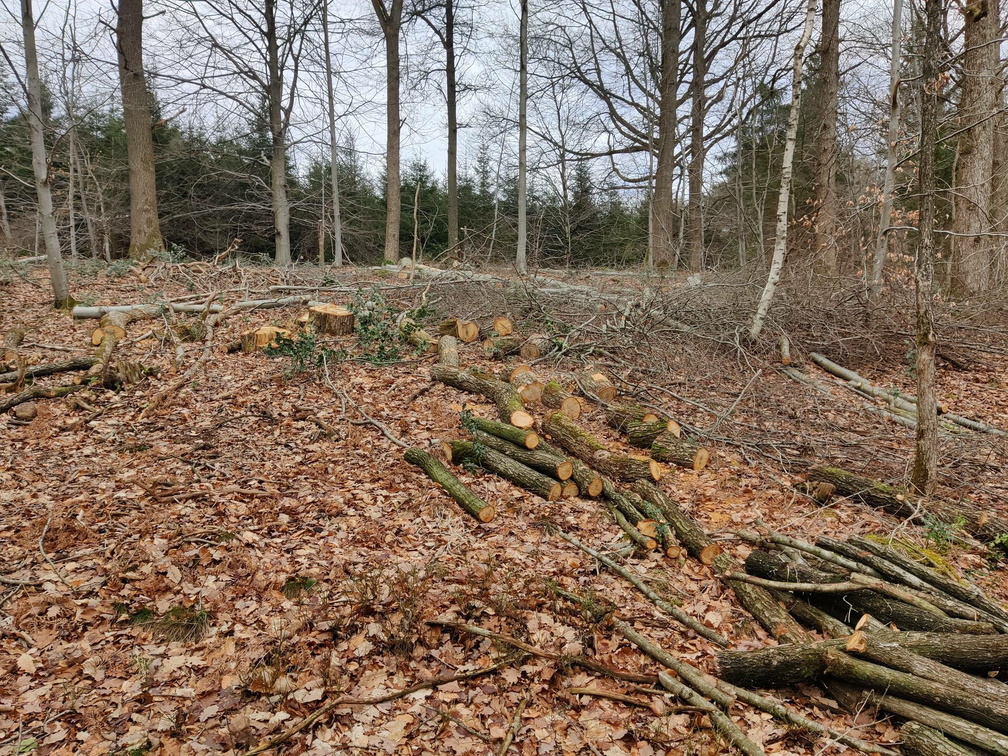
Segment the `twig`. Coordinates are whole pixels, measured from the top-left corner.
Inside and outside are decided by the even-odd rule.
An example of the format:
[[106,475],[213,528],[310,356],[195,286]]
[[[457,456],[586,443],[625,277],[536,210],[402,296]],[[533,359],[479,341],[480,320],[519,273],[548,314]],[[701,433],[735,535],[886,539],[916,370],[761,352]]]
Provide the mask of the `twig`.
[[[572,695],[583,695],[604,698],[634,706],[644,708],[650,708],[651,704],[648,702],[622,693],[596,688],[570,688],[565,691]],[[661,694],[663,691],[652,691],[652,694]]]
[[345,391],[335,386],[331,379],[328,369],[328,364],[325,355],[323,355],[323,364],[325,380],[326,385],[345,403],[349,403],[358,413],[364,417],[364,421],[357,421],[346,419],[350,424],[359,425],[369,424],[375,427],[390,440],[399,446],[408,449],[411,445],[396,437],[386,425],[368,415]]
[[761,376],[763,371],[761,367],[754,374],[746,385],[739,394],[733,403],[723,412],[718,415],[715,421],[704,433],[707,434],[713,433],[720,425],[734,410],[740,402],[754,382]]
[[511,660],[503,660],[495,664],[475,670],[450,676],[421,681],[407,688],[382,696],[368,699],[338,698],[328,702],[313,713],[267,742],[243,754],[243,756],[256,756],[274,748],[311,726],[335,709],[343,706],[360,705],[368,706],[381,704],[400,699],[418,691],[433,688],[453,682],[470,679],[495,672],[508,664]]
[[15,586],[36,586],[41,584],[41,582],[37,580],[21,580],[13,578],[10,578],[0,575],[0,584]]
[[46,552],[43,545],[44,539],[52,520],[52,513],[50,513],[46,523],[40,536],[38,541],[38,545],[41,553],[45,560],[50,566],[60,581],[69,588],[72,592],[76,593],[76,588],[68,583],[54,563]]
[[520,702],[520,703],[514,714],[510,727],[502,742],[500,747],[497,752],[497,756],[504,756],[516,737],[517,733],[521,726],[521,717],[531,698],[527,697]]

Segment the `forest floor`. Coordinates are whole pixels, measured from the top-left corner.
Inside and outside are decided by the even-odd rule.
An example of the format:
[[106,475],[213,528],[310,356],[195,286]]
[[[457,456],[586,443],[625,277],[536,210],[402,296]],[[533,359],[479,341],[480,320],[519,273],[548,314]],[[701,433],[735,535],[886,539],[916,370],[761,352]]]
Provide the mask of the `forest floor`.
[[[292,358],[227,352],[222,347],[253,326],[291,323],[300,308],[235,312],[206,342],[176,343],[173,327],[193,316],[132,322],[115,355],[160,371],[118,391],[89,387],[62,399],[40,399],[32,421],[0,418],[0,753],[240,753],[292,727],[330,701],[392,698],[382,703],[340,703],[280,748],[314,754],[493,754],[513,735],[512,754],[716,754],[726,749],[708,719],[651,688],[537,656],[517,656],[504,645],[430,624],[434,620],[461,621],[512,636],[556,654],[585,655],[609,667],[649,678],[658,667],[619,635],[555,596],[550,585],[603,597],[640,631],[681,658],[711,670],[716,646],[668,619],[629,585],[538,523],[546,519],[596,548],[622,540],[622,533],[599,501],[577,498],[548,503],[486,472],[456,470],[498,513],[488,525],[474,521],[403,456],[403,450],[361,412],[407,444],[427,447],[458,436],[460,411],[495,417],[488,401],[429,380],[434,357],[410,355],[375,365],[401,347],[390,329],[327,345],[340,351],[299,371]],[[535,364],[541,376],[597,364],[614,378],[622,394],[650,402],[700,434],[713,459],[700,473],[670,467],[660,485],[728,551],[742,557],[749,549],[732,534],[759,521],[800,538],[891,532],[942,551],[950,563],[1002,601],[1008,600],[1008,563],[939,526],[920,528],[843,498],[823,507],[791,488],[808,464],[825,462],[900,482],[912,457],[913,431],[865,409],[863,400],[803,359],[816,349],[879,384],[914,391],[908,364],[909,320],[900,307],[885,308],[869,330],[860,305],[841,294],[781,304],[761,346],[741,343],[752,283],[713,276],[701,285],[600,272],[557,278],[574,287],[398,278],[394,272],[155,264],[141,270],[118,264],[107,270],[71,265],[71,288],[79,301],[100,305],[288,296],[299,286],[308,297],[346,304],[369,298],[378,313],[418,307],[427,324],[447,315],[477,320],[508,314],[521,332],[548,332],[564,342],[561,352]],[[940,396],[960,414],[1008,429],[1008,335],[1003,312],[944,309],[942,335],[973,360],[967,372],[939,365]],[[26,330],[20,353],[36,364],[90,353],[94,322],[51,310],[45,269],[10,265],[0,271],[0,332]],[[625,559],[628,568],[741,650],[775,643],[706,566],[656,553]],[[963,431],[942,437],[940,497],[967,498],[1008,514],[1008,472],[1005,438]],[[879,714],[846,715],[819,687],[801,685],[775,693],[791,707],[818,721],[880,743],[898,743],[897,725]],[[737,703],[730,713],[752,740],[774,755],[849,752]],[[790,379],[779,371],[776,332],[788,331],[796,361],[828,385],[826,393]],[[583,423],[615,449],[626,446],[596,410]],[[419,682],[499,665],[485,674],[394,696]],[[476,343],[461,349],[462,366],[499,370]],[[638,704],[608,699],[585,688],[631,695]],[[608,301],[619,295],[635,301],[621,312]],[[38,380],[40,385],[66,385],[65,374]]]

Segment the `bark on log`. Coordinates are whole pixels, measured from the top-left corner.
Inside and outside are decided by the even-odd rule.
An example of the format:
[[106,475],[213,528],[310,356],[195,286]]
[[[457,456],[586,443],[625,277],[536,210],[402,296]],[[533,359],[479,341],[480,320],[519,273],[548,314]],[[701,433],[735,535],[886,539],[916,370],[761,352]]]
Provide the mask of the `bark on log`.
[[309,308],[309,317],[315,324],[317,330],[320,334],[338,337],[353,335],[355,323],[354,313],[345,307],[333,304],[316,305]]
[[438,348],[438,340],[417,324],[413,319],[408,317],[404,311],[397,318],[397,328],[402,338],[422,352],[431,353],[436,352]]
[[971,721],[1002,733],[1008,733],[1008,699],[993,701],[983,696],[858,659],[839,650],[831,649],[825,652],[826,674],[848,681],[860,686],[880,690],[886,694],[896,696],[966,718]]
[[983,695],[997,701],[1008,701],[1008,684],[986,677],[977,677],[903,648],[899,643],[879,639],[874,635],[857,630],[847,641],[844,647],[846,652],[892,669],[959,689],[971,694]]
[[427,452],[417,447],[411,447],[404,452],[406,461],[421,468],[428,476],[442,487],[463,509],[481,522],[487,523],[495,517],[495,510],[493,506],[485,502],[454,476],[442,463]]
[[482,342],[483,350],[485,355],[490,358],[504,359],[506,357],[519,353],[524,342],[522,337],[514,335],[489,337]]
[[[27,367],[24,372],[24,378],[28,380],[40,377],[66,372],[85,370],[93,366],[97,360],[95,356],[80,356],[43,365],[38,365]],[[19,371],[0,373],[0,383],[6,383],[16,380],[20,375]]]
[[596,397],[604,402],[612,402],[616,397],[618,392],[615,386],[612,382],[604,373],[597,369],[592,368],[578,375],[578,384],[587,395],[591,397]]
[[[811,640],[811,636],[766,589],[735,580],[726,582],[733,590],[745,609],[779,642],[798,643]],[[643,481],[635,484],[632,489],[644,499],[654,504],[675,533],[677,539],[696,560],[704,561],[714,543],[692,518],[686,515],[671,498],[655,485]],[[721,575],[734,572],[739,565],[730,555],[721,553],[710,561],[715,574]]]
[[902,754],[909,756],[983,756],[990,752],[980,751],[969,746],[949,739],[939,731],[918,722],[908,721],[901,728],[902,744],[900,749]]
[[[855,615],[869,614],[883,623],[891,623],[904,630],[978,634],[992,634],[996,630],[988,623],[970,622],[953,618],[941,617],[894,599],[882,596],[870,590],[857,590],[839,594],[807,594],[808,601],[848,623],[852,611]],[[745,563],[746,572],[755,576],[775,581],[823,584],[845,582],[846,575],[822,572],[804,565],[787,563],[764,551],[757,549],[751,552]]]
[[602,494],[604,486],[603,479],[593,470],[581,461],[576,459],[571,461],[573,468],[572,478],[578,486],[580,495],[586,496],[590,498],[595,498]]
[[6,397],[0,400],[0,414],[18,405],[36,399],[43,399],[63,397],[88,387],[83,384],[57,387],[51,389],[38,386],[33,386]]
[[573,464],[565,458],[540,450],[530,450],[500,438],[494,435],[477,430],[472,430],[471,434],[475,442],[506,455],[525,465],[545,474],[561,482],[569,480],[573,473]]
[[626,428],[629,444],[636,448],[650,449],[655,441],[665,433],[677,439],[681,438],[681,430],[678,424],[672,420],[657,420],[652,422],[631,420],[627,423]]
[[276,299],[238,301],[227,306],[214,304],[167,303],[88,307],[79,305],[73,308],[72,317],[76,319],[98,319],[111,312],[128,312],[132,320],[156,318],[169,311],[177,313],[222,313],[226,310],[231,311],[269,309],[303,305],[312,306],[326,303],[310,300],[305,297],[289,297]]
[[98,378],[103,385],[105,385],[110,373],[111,358],[119,339],[114,331],[110,330],[104,333],[100,343],[94,355],[94,362],[88,370],[88,376]]
[[523,360],[531,361],[536,360],[549,353],[554,349],[554,342],[549,336],[542,334],[532,334],[526,340],[519,349],[519,354]]
[[[937,590],[945,593],[958,600],[974,606],[989,617],[998,619],[1002,622],[1008,622],[1008,612],[973,583],[961,583],[941,575],[924,565],[915,561],[893,548],[885,546],[867,538],[851,537],[850,543],[871,552],[923,581]],[[999,624],[999,629],[1006,633],[1006,628]]]
[[441,336],[438,342],[438,364],[459,368],[460,363],[457,339],[451,335]]
[[466,460],[473,462],[531,492],[549,501],[556,501],[561,498],[562,486],[559,482],[529,467],[506,455],[488,447],[478,447],[473,442],[463,441],[445,442],[445,450],[454,465]]
[[681,439],[671,433],[665,432],[656,437],[651,446],[651,457],[660,462],[669,462],[696,471],[703,470],[709,462],[710,454],[708,450],[691,441]]
[[593,436],[578,426],[568,416],[556,411],[543,421],[543,431],[553,437],[554,442],[578,458],[599,470],[602,474],[626,481],[646,479],[659,480],[662,475],[661,467],[653,460],[612,454]]
[[512,386],[491,376],[444,365],[433,365],[430,370],[432,379],[461,390],[483,395],[495,402],[500,419],[524,430],[534,426],[534,419],[526,410],[523,402]]
[[549,381],[544,384],[540,399],[541,403],[548,408],[558,410],[572,420],[578,420],[582,412],[581,401],[565,389],[557,381]]
[[607,502],[608,506],[616,522],[633,544],[635,544],[641,551],[646,552],[654,551],[658,547],[658,543],[656,539],[641,532],[612,502]]
[[[824,653],[831,649],[843,650],[849,641],[849,635],[837,639],[809,643],[787,644],[750,651],[720,651],[717,660],[720,677],[736,684],[767,688],[813,682],[822,676],[825,668]],[[882,631],[869,635],[875,643],[895,648],[958,670],[982,673],[1008,667],[1008,635],[967,635],[952,633],[931,633]]]
[[[540,446],[541,440],[537,433],[532,430],[518,428],[510,424],[497,421],[473,417],[467,420],[465,425],[472,428],[508,441],[518,446],[531,450]],[[562,452],[557,451],[557,455],[562,457]]]
[[660,415],[649,409],[635,404],[610,404],[604,409],[607,423],[616,430],[626,432],[631,422],[648,424],[658,422],[662,419]]
[[953,504],[933,500],[923,501],[915,500],[900,489],[838,468],[826,467],[815,467],[808,471],[809,480],[833,483],[838,493],[877,509],[882,509],[900,518],[911,518],[920,525],[929,515],[941,522],[950,525],[966,520],[965,530],[978,539],[987,543],[996,543],[1000,537],[1008,533],[1008,518],[998,515],[995,510],[983,509],[964,502]]

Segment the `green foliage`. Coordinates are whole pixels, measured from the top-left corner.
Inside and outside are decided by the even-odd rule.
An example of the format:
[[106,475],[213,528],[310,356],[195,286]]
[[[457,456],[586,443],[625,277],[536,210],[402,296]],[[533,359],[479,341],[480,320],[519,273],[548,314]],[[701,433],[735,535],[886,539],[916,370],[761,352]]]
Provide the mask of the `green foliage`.
[[107,266],[105,273],[108,278],[121,278],[127,275],[130,271],[132,267],[132,261],[127,258],[123,258],[114,261]]
[[924,525],[926,532],[925,536],[927,541],[940,551],[945,549],[951,542],[957,532],[962,530],[966,524],[966,520],[962,515],[958,515],[951,523],[945,523],[939,520],[932,515],[926,515],[924,519]]
[[318,585],[318,581],[308,576],[297,576],[288,579],[281,588],[281,590],[285,597],[293,600],[311,591]]
[[367,292],[358,290],[348,308],[355,314],[355,331],[363,352],[363,356],[367,361],[377,364],[391,362],[401,359],[404,342],[396,324],[396,319],[400,312],[391,306],[379,289],[373,288]]
[[185,643],[196,642],[203,638],[209,629],[210,621],[210,613],[204,610],[191,607],[177,606],[172,608],[163,616],[153,623],[154,630],[156,635],[168,641]]

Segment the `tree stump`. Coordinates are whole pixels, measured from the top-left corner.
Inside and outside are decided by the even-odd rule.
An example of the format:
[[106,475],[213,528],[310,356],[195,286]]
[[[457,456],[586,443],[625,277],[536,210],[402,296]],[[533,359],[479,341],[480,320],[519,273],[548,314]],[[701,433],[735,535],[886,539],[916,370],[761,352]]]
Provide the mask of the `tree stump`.
[[319,333],[324,335],[337,337],[353,335],[355,323],[354,313],[345,307],[333,304],[316,305],[309,308],[310,317]]
[[250,354],[268,346],[273,346],[275,347],[280,337],[291,337],[291,332],[287,329],[276,326],[262,326],[254,330],[243,333],[241,337],[242,351],[248,354]]
[[438,343],[438,363],[444,365],[459,368],[460,360],[458,349],[458,342],[456,338],[450,335],[440,336]]

